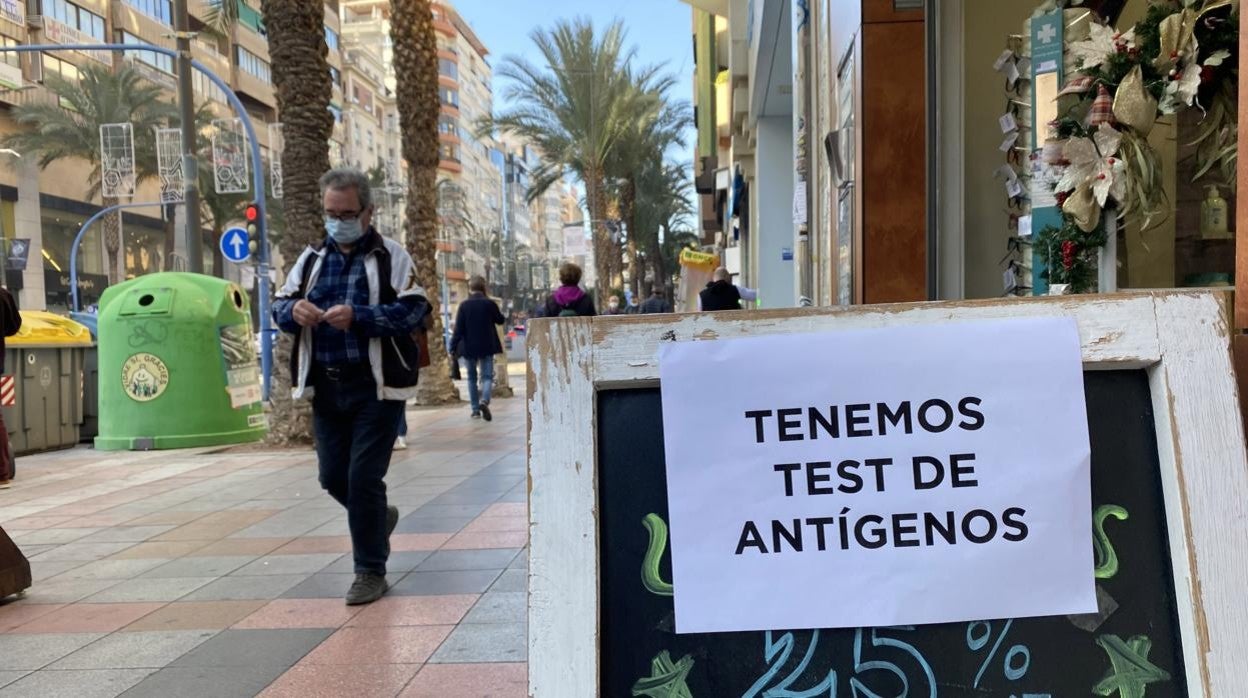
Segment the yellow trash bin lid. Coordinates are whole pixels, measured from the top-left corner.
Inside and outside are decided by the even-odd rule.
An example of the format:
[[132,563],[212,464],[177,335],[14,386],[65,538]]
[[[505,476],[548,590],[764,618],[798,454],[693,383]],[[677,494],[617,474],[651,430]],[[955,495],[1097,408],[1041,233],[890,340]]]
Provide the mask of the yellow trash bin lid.
[[66,317],[45,311],[21,311],[22,326],[18,333],[6,340],[7,346],[24,346],[29,347],[42,346],[89,347],[93,345],[90,330],[85,326]]

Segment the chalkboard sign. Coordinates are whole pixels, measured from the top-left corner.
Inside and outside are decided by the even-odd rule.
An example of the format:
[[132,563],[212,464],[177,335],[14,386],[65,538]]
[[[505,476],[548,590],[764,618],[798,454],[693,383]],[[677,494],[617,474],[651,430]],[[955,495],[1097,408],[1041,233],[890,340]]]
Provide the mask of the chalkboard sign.
[[[1248,614],[1243,580],[1248,577],[1248,467],[1223,303],[1215,294],[1171,292],[970,303],[533,321],[529,331],[529,691],[536,698],[647,696],[654,698],[764,698],[982,696],[1025,698],[1068,696],[1220,698],[1242,694],[1248,645]],[[1099,613],[1080,616],[984,619],[912,627],[676,634],[673,614],[662,413],[657,355],[663,343],[1024,317],[1073,317],[1078,328],[1090,432],[1093,540]],[[1018,449],[1043,450],[1045,443],[1018,443]],[[856,604],[856,599],[828,599],[828,603]],[[916,579],[916,595],[931,581]],[[787,593],[781,579],[774,593]]]
[[[598,481],[601,598],[610,601],[601,605],[600,696],[679,696],[985,696],[1187,696],[1158,459],[1148,379],[1143,371],[1086,373],[1085,380],[1092,452],[1092,478],[1098,586],[1102,612],[1094,616],[988,620],[907,628],[695,634],[675,635],[666,539],[667,504],[659,389],[602,391],[598,397]],[[829,599],[827,603],[854,603],[854,599]]]

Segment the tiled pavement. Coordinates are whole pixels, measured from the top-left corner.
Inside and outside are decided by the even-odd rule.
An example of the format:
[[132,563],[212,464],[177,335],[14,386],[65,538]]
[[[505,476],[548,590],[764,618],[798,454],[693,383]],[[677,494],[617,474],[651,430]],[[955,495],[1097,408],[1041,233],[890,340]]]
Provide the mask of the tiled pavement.
[[353,576],[345,513],[320,490],[311,453],[215,453],[200,451],[105,454],[86,449],[22,458],[13,490],[0,491],[0,523],[30,558],[36,582],[24,599],[0,604],[0,696],[71,697],[355,696],[506,697],[526,695],[526,615],[527,536],[523,397],[494,401],[495,422],[468,420],[466,408],[409,411],[411,449],[396,453],[388,479],[390,497],[403,516],[392,538],[389,596],[367,607],[346,607],[341,599]]

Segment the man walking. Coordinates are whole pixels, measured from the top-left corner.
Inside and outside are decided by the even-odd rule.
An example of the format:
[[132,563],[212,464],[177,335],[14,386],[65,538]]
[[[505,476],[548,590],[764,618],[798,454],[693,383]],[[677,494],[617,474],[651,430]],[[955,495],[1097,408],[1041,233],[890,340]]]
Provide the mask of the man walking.
[[355,169],[333,169],[320,178],[326,238],[319,247],[306,249],[292,268],[274,304],[274,315],[282,330],[296,335],[291,367],[294,398],[311,398],[321,487],[347,509],[356,577],[345,598],[348,605],[367,604],[381,597],[388,588],[385,577],[390,548],[389,537],[398,521],[398,509],[387,505],[385,478],[405,401],[415,395],[418,353],[412,334],[430,308],[423,290],[414,283],[414,263],[400,244],[382,237],[370,224],[373,209],[367,176]]
[[641,304],[640,310],[640,314],[672,313],[672,308],[664,296],[662,287],[657,283],[652,286],[652,294],[645,302]]
[[473,419],[482,418],[486,421],[493,420],[489,405],[493,382],[494,356],[503,352],[495,326],[504,324],[505,319],[496,303],[486,296],[486,280],[480,276],[473,276],[469,282],[470,296],[458,305],[452,344],[467,362],[468,387]]

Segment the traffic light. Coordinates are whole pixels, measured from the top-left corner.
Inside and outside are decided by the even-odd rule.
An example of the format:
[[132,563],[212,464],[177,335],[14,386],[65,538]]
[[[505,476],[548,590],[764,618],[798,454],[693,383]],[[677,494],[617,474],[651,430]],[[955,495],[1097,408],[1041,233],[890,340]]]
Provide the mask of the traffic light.
[[259,206],[255,203],[249,203],[245,210],[245,219],[247,222],[247,230],[249,237],[253,240],[257,240],[258,231],[258,227],[260,223],[259,218]]

